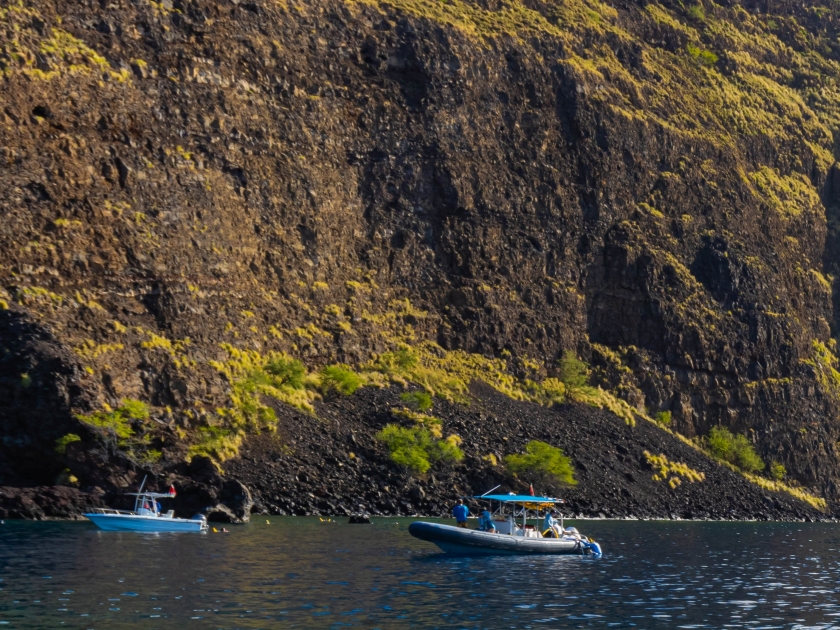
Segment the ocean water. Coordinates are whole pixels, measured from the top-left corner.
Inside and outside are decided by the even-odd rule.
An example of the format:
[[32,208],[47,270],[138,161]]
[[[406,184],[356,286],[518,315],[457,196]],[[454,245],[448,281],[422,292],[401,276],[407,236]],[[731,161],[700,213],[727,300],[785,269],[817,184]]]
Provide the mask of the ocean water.
[[99,532],[92,524],[11,522],[0,525],[0,628],[345,628],[822,628],[840,627],[840,525],[820,524],[580,521],[573,524],[602,543],[604,557],[449,557],[407,534],[408,519],[377,519],[373,525],[350,525],[310,518],[273,518],[241,526],[228,526],[229,533],[151,535]]

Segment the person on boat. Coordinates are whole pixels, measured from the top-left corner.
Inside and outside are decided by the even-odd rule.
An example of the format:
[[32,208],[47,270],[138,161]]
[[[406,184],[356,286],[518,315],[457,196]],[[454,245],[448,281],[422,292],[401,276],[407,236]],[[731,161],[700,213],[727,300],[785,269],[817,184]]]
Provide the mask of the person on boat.
[[485,509],[481,514],[479,518],[479,531],[491,532],[496,533],[497,531],[492,519],[491,513]]
[[546,537],[561,538],[560,522],[554,517],[557,516],[557,511],[549,510],[546,514],[543,523],[543,536]]
[[452,513],[456,520],[456,527],[463,528],[467,528],[467,521],[469,514],[469,509],[464,504],[463,500],[459,499],[454,507],[453,506]]

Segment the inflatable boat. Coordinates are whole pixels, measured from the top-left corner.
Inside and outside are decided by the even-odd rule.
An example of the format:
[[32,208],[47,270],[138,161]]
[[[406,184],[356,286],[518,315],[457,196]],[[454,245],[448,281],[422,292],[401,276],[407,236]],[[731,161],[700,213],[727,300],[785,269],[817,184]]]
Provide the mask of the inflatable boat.
[[418,521],[409,525],[409,533],[416,538],[435,544],[445,553],[477,555],[523,554],[546,554],[550,555],[589,554],[600,557],[602,553],[600,545],[586,536],[582,536],[574,527],[563,528],[561,519],[559,527],[541,532],[538,526],[528,521],[535,521],[540,511],[551,510],[562,500],[552,498],[510,494],[512,495],[486,495],[470,498],[491,501],[499,502],[499,506],[492,517],[494,531],[484,531],[436,523]]

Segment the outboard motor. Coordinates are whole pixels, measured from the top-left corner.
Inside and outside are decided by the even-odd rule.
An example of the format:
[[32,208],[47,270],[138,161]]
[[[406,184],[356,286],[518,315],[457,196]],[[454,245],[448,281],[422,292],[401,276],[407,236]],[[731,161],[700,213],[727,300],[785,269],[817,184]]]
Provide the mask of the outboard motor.
[[581,541],[581,544],[584,550],[598,557],[602,556],[602,551],[600,545],[596,542],[591,542]]
[[193,516],[192,515],[191,520],[199,520],[205,523],[207,522],[206,516],[202,514],[197,514]]

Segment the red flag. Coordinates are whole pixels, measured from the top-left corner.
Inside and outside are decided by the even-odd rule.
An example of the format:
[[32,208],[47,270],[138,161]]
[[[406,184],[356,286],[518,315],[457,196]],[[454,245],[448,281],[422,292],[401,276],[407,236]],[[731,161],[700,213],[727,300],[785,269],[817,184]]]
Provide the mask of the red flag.
[[170,497],[175,497],[176,495],[176,491],[174,485],[175,484],[171,485],[170,486],[169,491],[168,493]]
[[529,495],[531,496],[535,496],[533,485],[531,484],[529,488]]

